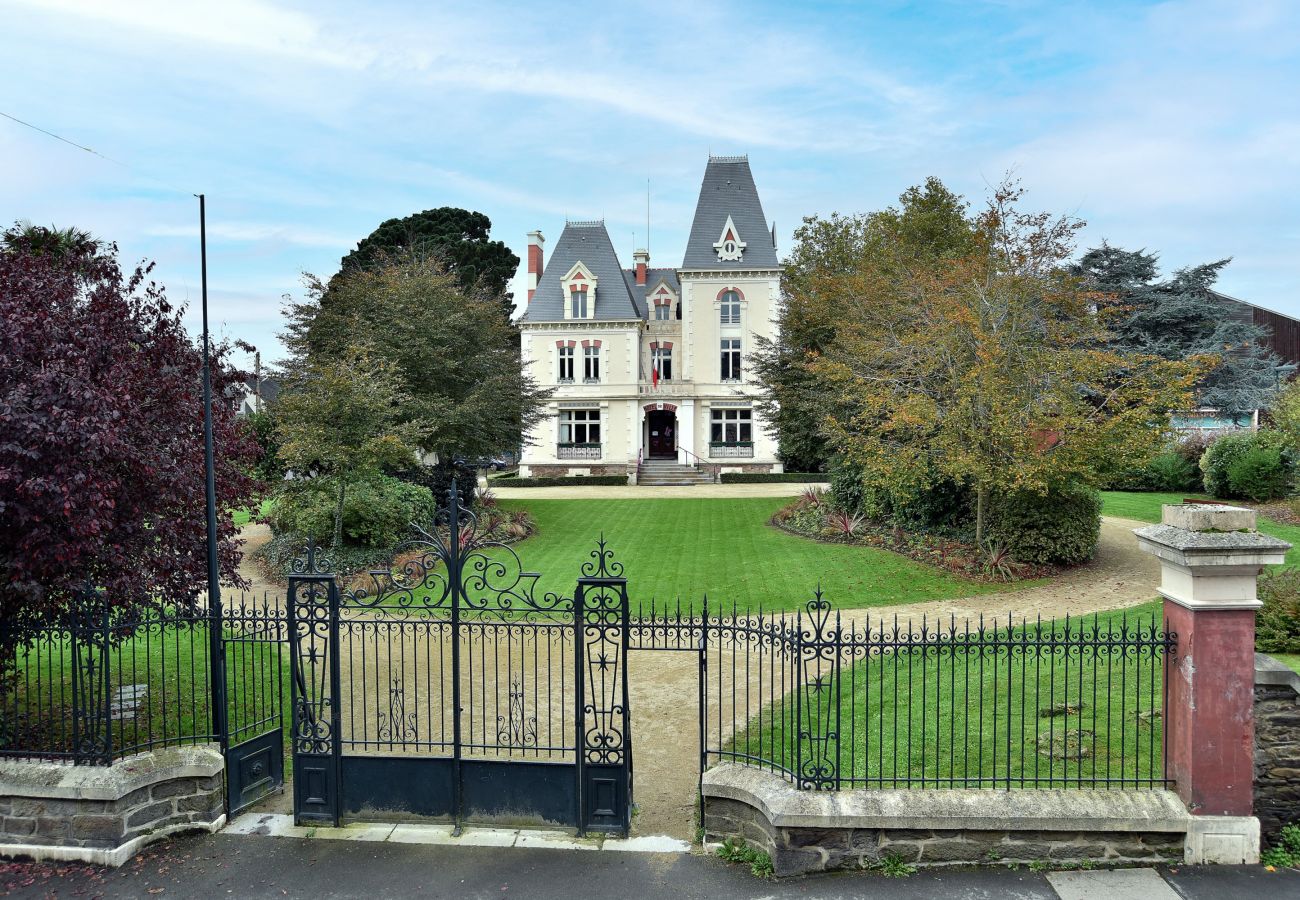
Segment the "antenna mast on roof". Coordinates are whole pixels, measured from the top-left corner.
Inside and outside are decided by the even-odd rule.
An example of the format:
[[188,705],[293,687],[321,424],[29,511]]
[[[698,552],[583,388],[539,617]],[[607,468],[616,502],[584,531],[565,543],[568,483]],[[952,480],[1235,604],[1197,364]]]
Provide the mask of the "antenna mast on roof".
[[650,248],[650,178],[647,176],[647,196],[646,211],[647,219],[646,242],[646,250],[648,255]]

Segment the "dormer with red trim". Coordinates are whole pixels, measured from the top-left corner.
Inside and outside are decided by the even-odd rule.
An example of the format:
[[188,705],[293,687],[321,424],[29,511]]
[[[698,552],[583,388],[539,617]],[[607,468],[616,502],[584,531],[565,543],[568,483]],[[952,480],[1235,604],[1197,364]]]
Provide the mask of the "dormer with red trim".
[[589,320],[595,318],[595,310],[597,286],[597,278],[585,264],[578,260],[560,281],[564,299],[564,320]]
[[734,223],[732,216],[728,216],[719,238],[713,245],[720,261],[738,261],[742,260],[747,243],[740,239],[739,233]]

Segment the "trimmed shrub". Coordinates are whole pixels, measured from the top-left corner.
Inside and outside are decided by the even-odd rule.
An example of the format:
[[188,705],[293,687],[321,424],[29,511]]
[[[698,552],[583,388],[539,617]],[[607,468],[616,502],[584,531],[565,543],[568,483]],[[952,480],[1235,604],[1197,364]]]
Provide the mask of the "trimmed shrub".
[[823,483],[829,481],[829,474],[824,473],[720,473],[720,482],[726,484],[757,483]]
[[1092,557],[1099,537],[1102,500],[1098,491],[1084,485],[1070,485],[1051,490],[1045,495],[1026,490],[1005,494],[994,499],[988,526],[988,540],[1007,549],[1021,563],[1071,565],[1081,563]]
[[1258,502],[1286,496],[1291,478],[1281,448],[1254,447],[1229,465],[1227,470],[1229,486],[1234,495]]
[[[1205,490],[1218,499],[1250,498],[1258,501],[1284,495],[1291,480],[1294,464],[1284,436],[1274,431],[1257,431],[1226,435],[1218,439],[1205,453],[1200,462]],[[1233,475],[1234,469],[1237,475],[1235,485]]]
[[[388,548],[409,537],[411,522],[426,523],[432,521],[436,510],[431,490],[390,476],[378,476],[349,486],[345,495],[343,514],[343,532],[345,545],[373,548]],[[288,482],[277,492],[269,522],[276,533],[291,534],[328,545],[333,537],[336,488],[332,481],[323,479],[302,479]]]
[[1256,624],[1256,649],[1262,652],[1295,654],[1300,652],[1300,569],[1277,569],[1258,580],[1258,596],[1264,605],[1257,611]]
[[513,488],[518,487],[528,488],[533,487],[543,487],[585,485],[612,486],[625,485],[629,482],[626,475],[610,475],[608,476],[562,476],[540,477],[513,477],[509,479],[505,486]]
[[393,477],[408,483],[420,486],[429,490],[439,508],[446,505],[447,495],[454,477],[461,505],[470,510],[475,509],[475,500],[478,488],[478,471],[463,461],[459,460],[451,464],[431,466],[420,465],[412,469],[393,473]]

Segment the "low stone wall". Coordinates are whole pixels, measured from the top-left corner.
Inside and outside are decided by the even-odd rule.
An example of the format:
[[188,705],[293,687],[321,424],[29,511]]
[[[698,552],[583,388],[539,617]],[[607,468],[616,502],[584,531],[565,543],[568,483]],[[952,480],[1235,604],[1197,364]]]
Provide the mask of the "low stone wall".
[[75,860],[104,865],[120,865],[149,843],[184,830],[216,830],[224,824],[224,759],[214,746],[166,748],[122,760],[109,767],[75,766],[40,761],[8,760],[0,762],[0,856],[44,860]]
[[1191,817],[1173,791],[1041,790],[1005,791],[971,790],[886,790],[830,792],[798,791],[778,776],[738,765],[722,765],[705,772],[703,820],[706,841],[741,840],[770,854],[777,876],[869,867],[891,856],[915,865],[1027,864],[1033,862],[1122,864],[1164,862],[1237,862],[1258,861],[1258,825],[1253,818]]
[[1260,823],[1265,839],[1278,833],[1283,825],[1300,821],[1300,675],[1268,656],[1256,653],[1255,702],[1255,767],[1254,812]]

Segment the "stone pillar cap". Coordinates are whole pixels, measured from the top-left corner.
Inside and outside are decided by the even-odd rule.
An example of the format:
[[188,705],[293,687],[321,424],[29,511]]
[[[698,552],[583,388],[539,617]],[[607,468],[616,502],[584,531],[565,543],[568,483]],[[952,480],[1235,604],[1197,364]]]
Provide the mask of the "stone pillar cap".
[[1256,531],[1256,512],[1252,509],[1224,504],[1202,503],[1185,503],[1183,504],[1167,504],[1162,506],[1162,524],[1196,532],[1229,532]]
[[1167,558],[1160,550],[1173,551],[1171,555],[1181,557],[1189,562],[1195,560],[1205,564],[1213,564],[1219,560],[1236,564],[1276,564],[1284,561],[1285,554],[1292,546],[1289,542],[1255,531],[1192,531],[1166,524],[1144,526],[1133,531],[1144,549]]

